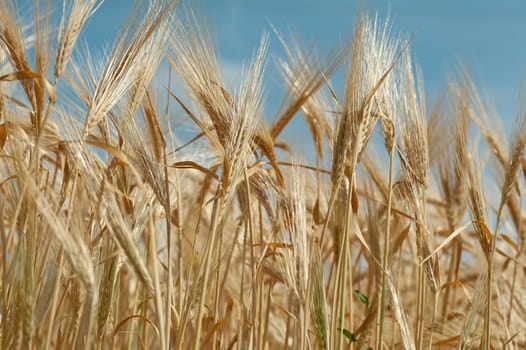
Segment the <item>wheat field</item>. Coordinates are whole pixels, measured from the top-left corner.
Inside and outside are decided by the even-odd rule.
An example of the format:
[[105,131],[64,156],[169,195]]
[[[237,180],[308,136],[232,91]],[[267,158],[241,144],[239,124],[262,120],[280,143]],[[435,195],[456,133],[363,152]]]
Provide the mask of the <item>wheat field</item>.
[[[450,77],[443,95],[428,109],[419,66],[411,51],[412,35],[393,32],[388,21],[360,11],[347,41],[328,53],[318,53],[278,32],[263,36],[234,88],[226,85],[215,42],[201,14],[174,0],[146,1],[132,14],[113,47],[95,53],[78,44],[82,29],[101,3],[96,0],[66,0],[63,7],[36,1],[31,16],[17,9],[13,0],[0,0],[0,349],[526,349],[526,272],[523,192],[526,184],[526,116],[519,103],[512,135],[501,132],[499,117],[471,81],[467,67]],[[310,163],[298,155],[282,134],[293,119],[306,124],[315,153]],[[269,70],[279,71],[285,91],[281,106],[274,116],[265,112]],[[268,59],[269,40],[281,42],[285,55],[275,62]],[[155,75],[163,64],[169,67],[169,84],[160,88]],[[342,89],[334,88],[331,78],[344,73]],[[192,131],[185,139],[178,130],[183,123]],[[59,12],[59,22],[50,13]]]

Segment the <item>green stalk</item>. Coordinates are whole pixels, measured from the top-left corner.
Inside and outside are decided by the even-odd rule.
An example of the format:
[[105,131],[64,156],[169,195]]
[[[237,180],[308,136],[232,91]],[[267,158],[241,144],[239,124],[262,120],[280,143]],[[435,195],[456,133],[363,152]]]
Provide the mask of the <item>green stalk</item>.
[[483,346],[484,350],[490,350],[490,337],[491,305],[491,301],[493,268],[493,263],[497,237],[498,237],[498,229],[500,225],[501,218],[505,200],[502,198],[500,203],[495,225],[494,235],[490,243],[490,252],[488,256],[488,268],[488,275],[486,288],[486,292],[487,300],[485,313],[484,317],[484,321]]
[[[337,279],[339,283],[337,287],[334,291],[335,296],[333,300],[337,300],[337,304],[339,308],[337,313],[333,313],[338,316],[338,327],[332,330],[337,334],[334,348],[343,349],[343,335],[346,300],[346,282],[349,274],[352,285],[352,269],[348,270],[347,264],[349,257],[349,253],[348,242],[350,238],[351,218],[353,214],[352,201],[352,196],[354,185],[356,167],[357,167],[360,142],[363,137],[363,130],[359,123],[357,133],[353,139],[352,144],[352,154],[349,179],[349,187],[347,195],[348,200],[347,205],[347,210],[345,218],[345,224],[343,242],[339,253]],[[350,300],[350,328],[353,328],[353,314],[352,297]],[[335,295],[339,290],[339,296]],[[335,192],[338,190],[336,187]],[[333,323],[334,325],[334,316]]]

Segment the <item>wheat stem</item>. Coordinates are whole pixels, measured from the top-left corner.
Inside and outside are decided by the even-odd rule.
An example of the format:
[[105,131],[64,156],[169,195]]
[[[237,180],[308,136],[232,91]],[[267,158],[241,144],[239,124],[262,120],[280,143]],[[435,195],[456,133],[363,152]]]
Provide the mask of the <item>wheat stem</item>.
[[389,263],[390,240],[391,222],[391,217],[393,184],[394,148],[391,148],[389,155],[389,177],[386,222],[386,228],[384,240],[382,263],[382,277],[380,297],[381,298],[380,307],[378,313],[379,317],[377,323],[379,323],[377,334],[377,339],[376,348],[380,350],[383,349],[384,326],[385,320],[385,309],[387,297],[387,292],[386,279],[388,278],[387,274]]

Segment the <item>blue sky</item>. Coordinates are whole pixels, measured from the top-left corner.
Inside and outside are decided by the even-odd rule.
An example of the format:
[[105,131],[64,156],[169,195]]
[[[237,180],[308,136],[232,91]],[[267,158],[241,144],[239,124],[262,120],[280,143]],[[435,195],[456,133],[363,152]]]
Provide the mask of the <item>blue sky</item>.
[[[412,51],[422,67],[427,95],[430,100],[445,88],[447,75],[455,72],[460,61],[469,68],[479,88],[487,90],[508,128],[515,116],[519,86],[526,76],[526,44],[523,38],[526,33],[526,0],[487,1],[463,0],[420,1],[398,0],[369,0],[364,5],[369,13],[378,12],[381,19],[390,14],[393,31],[408,36],[417,31],[412,47]],[[326,0],[201,0],[194,3],[207,18],[212,30],[216,32],[221,57],[227,76],[234,80],[238,77],[241,64],[250,57],[264,32],[271,32],[270,65],[281,54],[280,45],[270,26],[270,22],[286,35],[293,32],[307,45],[314,44],[323,53],[335,46],[339,40],[349,40],[352,35],[353,22],[357,10],[363,1]],[[103,43],[110,44],[129,13],[133,2],[122,0],[106,0],[88,23],[83,36],[93,50],[101,49]],[[270,91],[267,109],[271,116],[279,102],[272,101],[280,95]],[[280,83],[276,75],[269,78],[269,90],[274,91]],[[60,6],[61,0],[51,0]]]

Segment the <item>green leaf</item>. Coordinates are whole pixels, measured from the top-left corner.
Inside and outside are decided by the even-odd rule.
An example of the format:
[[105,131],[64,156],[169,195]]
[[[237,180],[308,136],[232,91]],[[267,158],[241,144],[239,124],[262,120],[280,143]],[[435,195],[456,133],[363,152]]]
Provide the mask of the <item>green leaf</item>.
[[369,306],[369,299],[363,294],[358,290],[355,290],[355,292],[361,302],[366,305]]
[[354,342],[356,341],[356,339],[355,335],[351,332],[349,330],[345,329],[338,328],[338,331],[342,332],[343,335],[351,341]]

